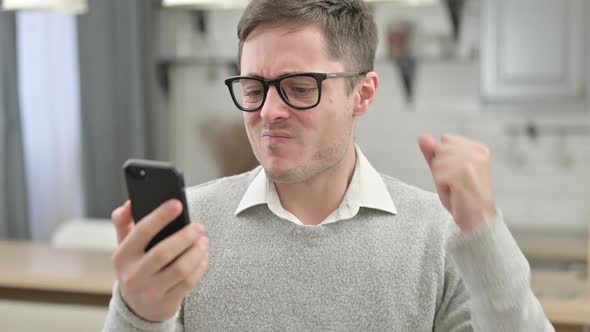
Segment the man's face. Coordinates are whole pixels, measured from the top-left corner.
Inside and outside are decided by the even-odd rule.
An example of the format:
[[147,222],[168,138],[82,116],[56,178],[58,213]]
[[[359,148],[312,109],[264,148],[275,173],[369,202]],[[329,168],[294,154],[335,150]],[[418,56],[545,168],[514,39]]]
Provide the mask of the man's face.
[[[245,125],[249,140],[255,155],[272,181],[284,183],[300,183],[311,179],[315,176],[335,166],[344,159],[345,154],[353,145],[354,118],[353,113],[353,94],[347,94],[347,78],[335,78],[323,81],[320,104],[314,108],[302,111],[291,108],[281,99],[275,87],[270,87],[264,106],[260,111],[251,113],[244,112]],[[344,64],[329,57],[321,27],[314,25],[308,25],[301,27],[269,25],[260,25],[248,36],[243,45],[241,61],[241,75],[249,75],[272,79],[291,73],[311,72],[328,73],[345,71]]]

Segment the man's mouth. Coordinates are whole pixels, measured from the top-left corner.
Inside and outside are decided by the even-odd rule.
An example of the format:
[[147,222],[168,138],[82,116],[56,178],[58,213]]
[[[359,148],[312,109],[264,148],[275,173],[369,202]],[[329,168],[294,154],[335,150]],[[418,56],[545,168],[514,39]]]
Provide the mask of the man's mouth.
[[292,138],[292,137],[289,133],[285,132],[277,131],[266,131],[262,133],[262,137],[277,138],[283,138],[285,139]]

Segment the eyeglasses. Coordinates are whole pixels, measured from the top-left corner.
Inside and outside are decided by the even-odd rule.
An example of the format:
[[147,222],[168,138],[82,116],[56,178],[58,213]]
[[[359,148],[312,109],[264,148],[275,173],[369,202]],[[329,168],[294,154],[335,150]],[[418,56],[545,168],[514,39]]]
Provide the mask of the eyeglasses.
[[273,80],[249,76],[237,76],[226,79],[225,83],[228,88],[234,103],[241,111],[248,112],[255,112],[260,110],[263,106],[269,91],[270,86],[274,86],[282,100],[290,107],[299,110],[306,110],[316,107],[320,102],[322,90],[322,82],[327,79],[342,77],[354,77],[366,74],[368,72],[343,72],[341,73],[300,73],[284,75]]

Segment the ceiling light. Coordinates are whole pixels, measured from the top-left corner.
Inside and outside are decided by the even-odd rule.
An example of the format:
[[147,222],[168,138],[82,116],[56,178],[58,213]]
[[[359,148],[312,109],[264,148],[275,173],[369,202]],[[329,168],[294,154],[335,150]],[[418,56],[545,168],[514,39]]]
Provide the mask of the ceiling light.
[[58,11],[79,14],[87,12],[87,0],[4,0],[2,3],[2,10],[22,10],[45,11]]
[[245,8],[249,0],[163,0],[163,6],[166,7],[195,8],[193,9],[226,9],[241,8]]

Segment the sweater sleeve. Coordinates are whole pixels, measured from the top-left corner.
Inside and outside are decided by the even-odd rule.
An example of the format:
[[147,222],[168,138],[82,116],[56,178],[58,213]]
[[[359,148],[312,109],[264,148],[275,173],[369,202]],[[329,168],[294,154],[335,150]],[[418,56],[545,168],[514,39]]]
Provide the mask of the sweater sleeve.
[[[446,283],[445,296],[455,300],[444,299],[443,303],[447,302],[444,308],[445,314],[437,318],[439,324],[446,327],[445,331],[474,331],[479,332],[522,331],[546,332],[555,330],[545,316],[542,307],[530,288],[530,268],[526,259],[504,223],[502,215],[499,210],[496,218],[469,235],[457,232],[450,238],[447,246],[451,262],[447,264],[454,270],[446,274],[452,278]],[[467,321],[456,318],[469,316],[471,327],[467,327]],[[449,320],[454,320],[451,326]]]
[[113,291],[113,295],[110,302],[105,324],[103,328],[103,332],[156,332],[183,332],[182,316],[179,312],[173,317],[165,321],[159,322],[150,322],[142,319],[132,312],[122,298],[117,283],[114,284]]

